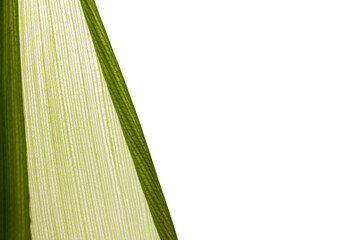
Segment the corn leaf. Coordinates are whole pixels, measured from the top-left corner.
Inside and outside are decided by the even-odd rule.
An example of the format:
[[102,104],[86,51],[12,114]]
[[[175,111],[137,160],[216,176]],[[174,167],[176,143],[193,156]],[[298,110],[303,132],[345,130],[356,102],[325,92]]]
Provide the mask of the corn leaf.
[[174,228],[141,127],[123,77],[93,0],[70,0],[66,1],[48,0],[0,0],[1,4],[1,101],[0,105],[1,123],[0,129],[1,143],[0,223],[1,239],[177,239]]

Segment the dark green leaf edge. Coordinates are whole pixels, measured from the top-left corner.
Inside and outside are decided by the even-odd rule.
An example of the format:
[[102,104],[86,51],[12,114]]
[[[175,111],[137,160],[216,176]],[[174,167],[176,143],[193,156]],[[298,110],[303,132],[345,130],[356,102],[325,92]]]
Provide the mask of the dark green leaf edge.
[[7,240],[12,239],[16,240],[31,239],[30,226],[29,195],[27,165],[27,159],[24,112],[21,71],[20,47],[19,28],[18,0],[0,0],[0,240]]
[[119,66],[102,22],[94,0],[81,0],[81,4],[94,45],[97,56],[118,117],[124,134],[125,139],[130,151],[140,183],[149,206],[155,226],[161,239],[177,239],[176,233],[174,227],[156,172],[145,139],[142,129]]

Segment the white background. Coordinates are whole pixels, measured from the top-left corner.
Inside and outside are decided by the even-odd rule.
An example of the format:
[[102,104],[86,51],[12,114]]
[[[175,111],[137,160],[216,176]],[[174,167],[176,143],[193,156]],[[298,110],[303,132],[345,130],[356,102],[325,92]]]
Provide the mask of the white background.
[[232,239],[318,240],[323,239],[360,240],[360,31],[360,1],[332,1],[306,0],[298,1],[184,0],[180,1],[162,0],[96,0],[99,10],[137,110],[174,223],[179,239],[185,240]]

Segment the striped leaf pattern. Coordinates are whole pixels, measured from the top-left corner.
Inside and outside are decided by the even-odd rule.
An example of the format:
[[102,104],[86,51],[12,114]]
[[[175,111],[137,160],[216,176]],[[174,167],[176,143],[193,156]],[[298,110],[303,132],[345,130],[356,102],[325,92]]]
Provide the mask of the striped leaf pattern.
[[1,0],[1,33],[8,37],[2,37],[0,41],[1,57],[1,96],[0,111],[2,115],[0,129],[1,170],[0,223],[0,239],[177,239],[173,224],[151,158],[142,130],[124,80],[97,10],[94,0],[69,0],[65,1],[49,0]]

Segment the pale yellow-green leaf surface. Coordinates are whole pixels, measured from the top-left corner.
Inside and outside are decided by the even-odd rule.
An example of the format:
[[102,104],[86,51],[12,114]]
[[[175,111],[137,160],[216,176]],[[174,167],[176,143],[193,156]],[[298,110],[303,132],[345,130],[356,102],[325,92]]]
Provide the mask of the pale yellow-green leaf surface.
[[19,24],[21,59],[21,71],[23,92],[28,174],[28,182],[30,199],[31,238],[36,239],[160,239],[149,206],[152,197],[146,197],[139,179],[142,170],[136,169],[121,123],[108,88],[109,80],[104,78],[104,70],[100,64],[80,1],[76,0],[19,0]]

